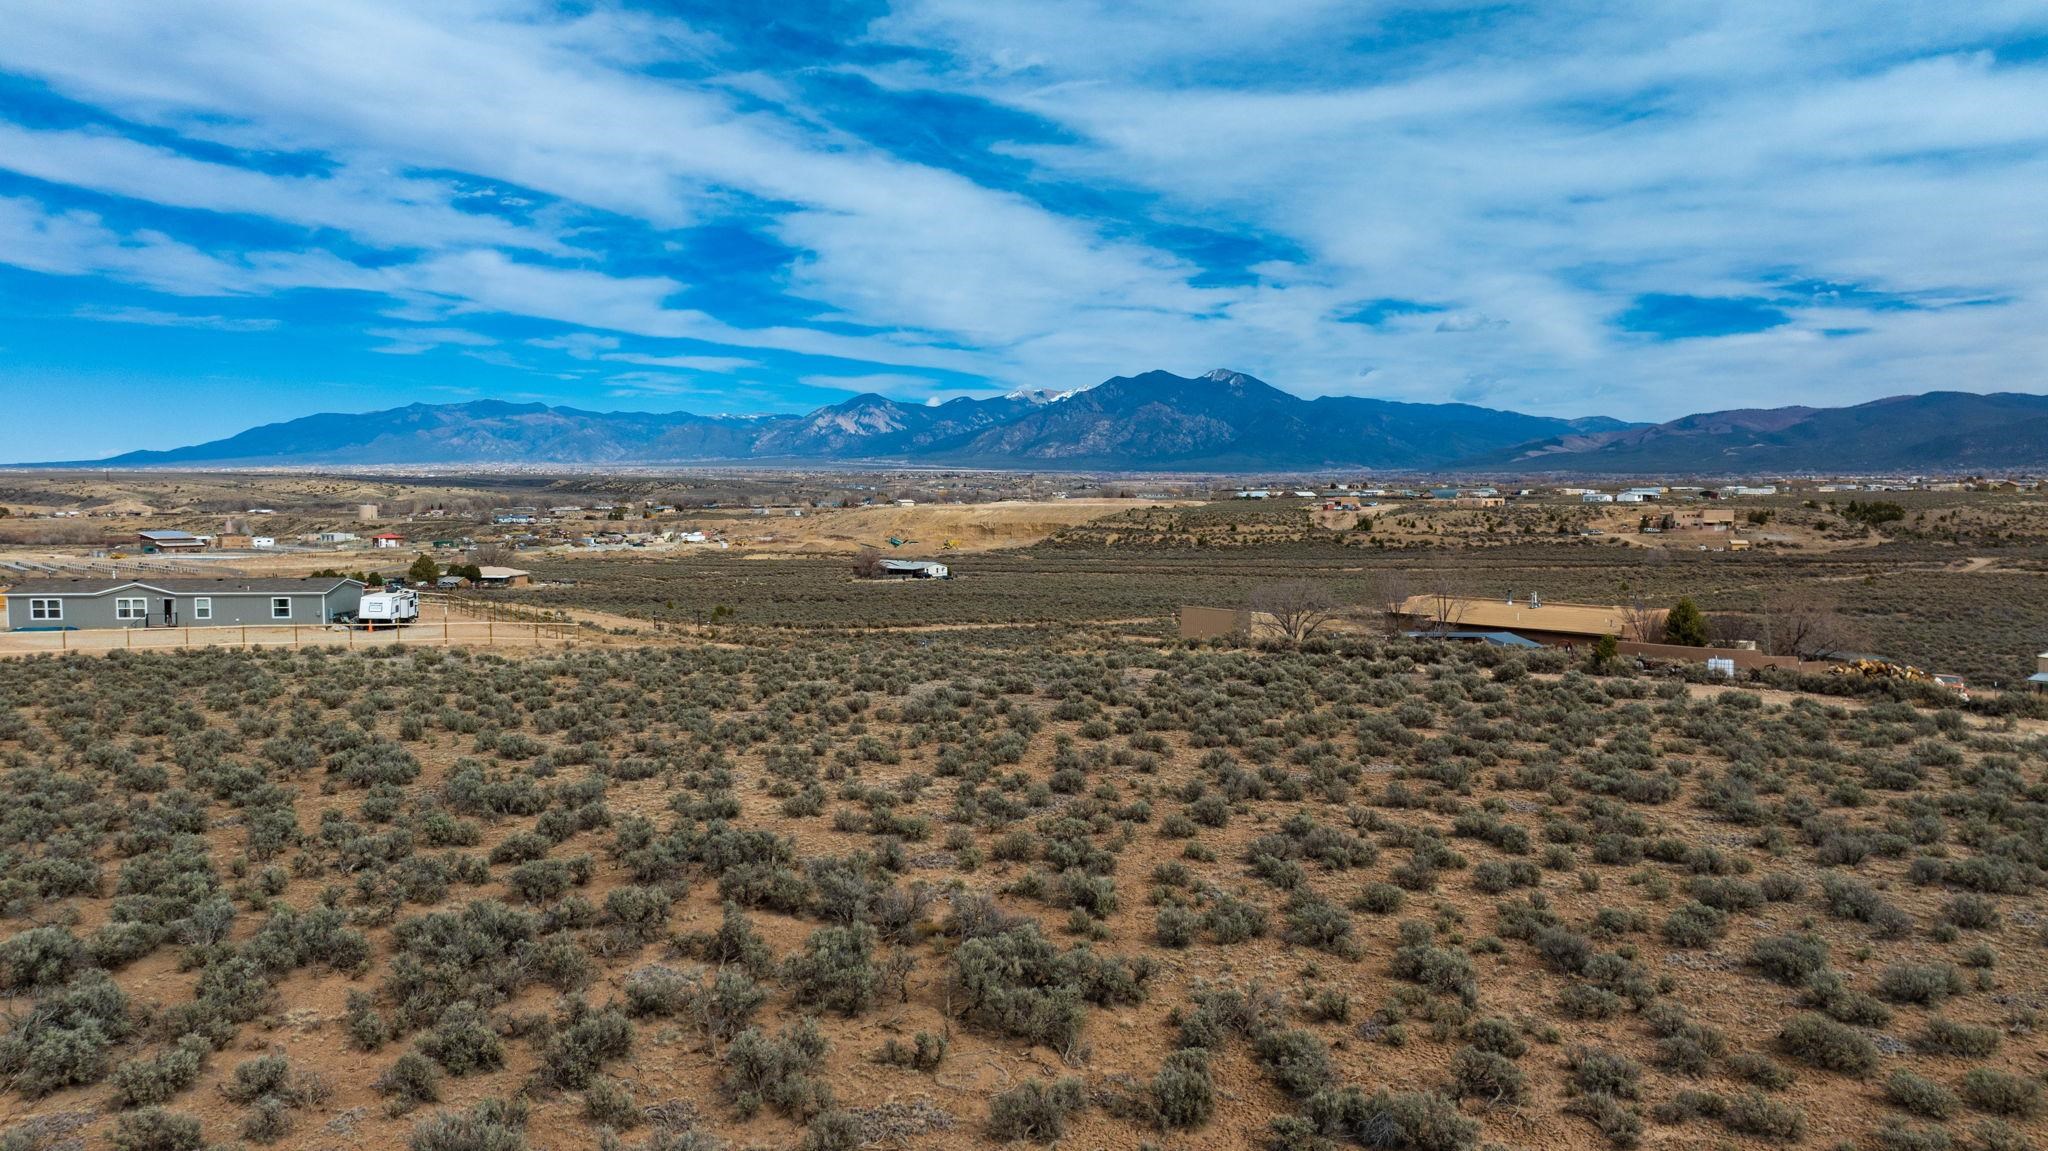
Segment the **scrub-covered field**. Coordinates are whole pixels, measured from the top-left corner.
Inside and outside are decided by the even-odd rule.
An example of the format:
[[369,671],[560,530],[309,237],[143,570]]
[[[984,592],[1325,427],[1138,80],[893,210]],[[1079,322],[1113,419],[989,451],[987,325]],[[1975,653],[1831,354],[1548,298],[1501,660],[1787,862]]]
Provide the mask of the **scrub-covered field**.
[[0,1047],[0,1147],[184,1151],[208,1143],[497,1151],[529,1147],[973,1147],[1015,1140],[1089,1147],[1413,1148],[1803,1145],[1885,1151],[2012,1151],[2041,1141],[2048,742],[2037,722],[1589,673],[1562,657],[1363,643],[1304,652],[1182,648],[1083,629],[727,638],[725,645],[586,648],[519,656],[451,651],[200,653],[0,663],[0,982],[10,999]]

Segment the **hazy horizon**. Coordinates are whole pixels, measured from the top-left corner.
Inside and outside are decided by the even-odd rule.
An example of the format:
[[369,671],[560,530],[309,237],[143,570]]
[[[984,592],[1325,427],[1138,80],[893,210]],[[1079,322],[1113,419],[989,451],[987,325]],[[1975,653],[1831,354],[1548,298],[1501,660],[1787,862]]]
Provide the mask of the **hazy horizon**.
[[19,8],[0,47],[0,352],[11,419],[0,425],[0,460],[79,459],[200,442],[301,415],[489,398],[607,411],[792,412],[872,390],[908,404],[1027,388],[1070,389],[1161,367],[1188,376],[1227,364],[1296,394],[1470,403],[1540,415],[1654,421],[1717,408],[1841,405],[1925,390],[2048,392],[2048,228],[2039,211],[2048,128],[2048,9],[1995,3],[1936,13],[1908,4],[1644,6],[1276,3],[998,4],[938,0],[793,6],[767,23],[748,5],[346,4],[308,11],[237,0],[194,7],[124,3]]

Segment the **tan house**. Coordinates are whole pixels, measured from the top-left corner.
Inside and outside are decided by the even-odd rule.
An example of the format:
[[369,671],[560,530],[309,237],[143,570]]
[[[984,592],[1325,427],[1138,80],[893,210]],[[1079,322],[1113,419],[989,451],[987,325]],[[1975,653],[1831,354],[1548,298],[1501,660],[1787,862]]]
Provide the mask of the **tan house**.
[[1537,642],[1550,645],[1592,642],[1609,635],[1625,640],[1661,635],[1666,609],[1646,609],[1638,613],[1620,606],[1546,602],[1534,597],[1525,600],[1417,595],[1405,600],[1398,613],[1411,629],[1419,631],[1456,631],[1509,632]]
[[2048,652],[2042,652],[2037,657],[2037,672],[2026,681],[2037,691],[2048,692]]
[[531,574],[525,570],[494,566],[484,566],[479,569],[477,586],[481,588],[520,588],[532,586]]
[[1736,520],[1736,513],[1733,509],[1721,508],[1680,508],[1665,516],[1667,530],[1685,531],[1692,530],[1724,532],[1732,530]]

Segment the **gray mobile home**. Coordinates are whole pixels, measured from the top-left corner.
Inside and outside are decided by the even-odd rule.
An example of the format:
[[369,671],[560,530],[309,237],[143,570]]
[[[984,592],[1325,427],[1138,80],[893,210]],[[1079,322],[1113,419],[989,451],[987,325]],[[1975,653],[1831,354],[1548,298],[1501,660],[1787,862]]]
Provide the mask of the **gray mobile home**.
[[329,623],[338,614],[356,612],[363,588],[359,581],[345,578],[153,578],[31,579],[8,588],[4,594],[6,626],[11,630],[70,630],[188,626],[192,627]]

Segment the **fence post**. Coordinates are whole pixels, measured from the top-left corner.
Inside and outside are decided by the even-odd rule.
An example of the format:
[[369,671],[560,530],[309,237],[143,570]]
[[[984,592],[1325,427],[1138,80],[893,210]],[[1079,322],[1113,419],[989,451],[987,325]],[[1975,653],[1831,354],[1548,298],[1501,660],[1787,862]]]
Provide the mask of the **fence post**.
[[242,648],[246,650],[248,647],[247,624],[240,625],[240,643]]
[[124,629],[126,633],[125,638],[125,646],[132,651],[133,645],[133,638],[134,630],[132,627],[128,629]]

